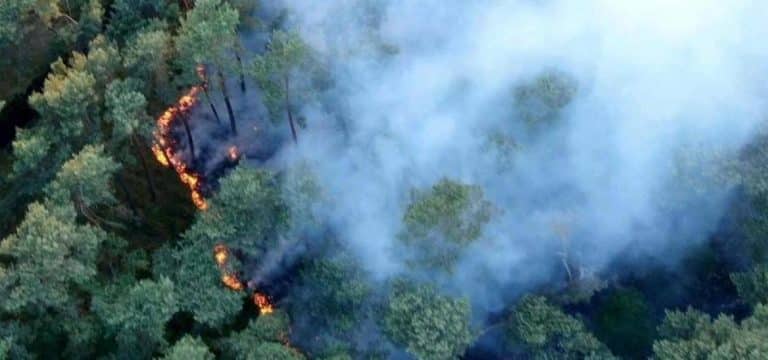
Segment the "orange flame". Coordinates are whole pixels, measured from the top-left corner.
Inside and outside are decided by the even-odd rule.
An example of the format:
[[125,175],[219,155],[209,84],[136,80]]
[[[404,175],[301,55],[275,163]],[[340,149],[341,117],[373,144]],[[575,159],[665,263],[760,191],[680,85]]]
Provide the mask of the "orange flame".
[[216,261],[219,266],[223,266],[227,263],[229,255],[229,253],[228,249],[225,245],[221,244],[214,246],[214,256]]
[[234,146],[229,147],[228,152],[228,156],[231,161],[236,161],[239,157],[240,155],[237,146],[232,145]]
[[[213,250],[216,263],[221,273],[221,280],[224,285],[234,291],[242,291],[245,289],[245,285],[237,275],[229,269],[227,267],[230,252],[228,247],[223,244],[216,244]],[[259,308],[260,314],[265,315],[273,313],[275,311],[274,306],[267,295],[259,292],[254,292],[252,296],[254,304]]]
[[157,161],[164,166],[171,166],[177,173],[181,181],[190,189],[192,201],[197,208],[201,210],[205,210],[209,207],[202,194],[200,184],[200,175],[191,170],[181,159],[177,154],[174,148],[172,133],[172,124],[178,117],[186,114],[196,105],[198,93],[203,89],[199,86],[194,86],[186,94],[179,99],[177,103],[166,110],[157,120],[157,125],[155,134],[156,142],[152,147],[152,151]]
[[243,284],[237,276],[233,274],[226,273],[222,275],[221,279],[224,284],[231,289],[235,291],[241,291],[245,288]]
[[265,315],[270,314],[274,312],[274,307],[267,295],[257,292],[253,293],[253,298],[254,304],[260,309],[260,314]]

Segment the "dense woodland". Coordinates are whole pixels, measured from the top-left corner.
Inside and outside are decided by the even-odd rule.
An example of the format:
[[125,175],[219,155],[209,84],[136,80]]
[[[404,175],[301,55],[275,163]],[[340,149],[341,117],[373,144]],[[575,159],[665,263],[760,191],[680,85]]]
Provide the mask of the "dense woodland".
[[[489,226],[508,210],[481,186],[441,173],[432,184],[414,186],[406,195],[394,241],[404,268],[390,276],[377,276],[324,213],[336,201],[308,160],[274,161],[275,149],[298,147],[318,117],[303,109],[310,104],[339,114],[342,102],[328,95],[336,82],[328,55],[312,47],[292,21],[292,9],[253,0],[0,0],[0,141],[0,359],[112,358],[119,359],[371,359],[384,358],[445,359],[766,359],[768,350],[768,134],[760,132],[735,154],[722,154],[706,165],[707,184],[697,176],[680,175],[680,187],[706,193],[713,187],[727,190],[726,209],[709,234],[691,243],[673,264],[639,255],[611,262],[595,272],[586,271],[567,213],[547,236],[559,248],[541,255],[552,271],[533,285],[494,284],[506,303],[489,311],[452,285],[465,253],[487,237]],[[516,125],[487,134],[486,149],[495,167],[510,169],[531,140],[564,120],[563,112],[584,87],[566,72],[550,69],[513,86],[503,100],[516,114],[506,121]],[[238,107],[245,101],[258,102],[263,110],[259,125],[270,130],[250,140],[274,145],[258,155],[232,148],[225,159],[213,162],[211,152],[228,150],[226,144],[204,138],[198,123],[209,121],[219,139],[249,136],[248,116]],[[368,20],[365,50],[383,61],[398,56],[399,48],[377,36],[377,1],[360,1],[357,5]],[[681,162],[699,170],[701,154],[692,149]],[[346,113],[326,126],[344,134]],[[680,216],[688,208],[672,204],[668,213]],[[508,129],[526,129],[528,135],[518,137]]]

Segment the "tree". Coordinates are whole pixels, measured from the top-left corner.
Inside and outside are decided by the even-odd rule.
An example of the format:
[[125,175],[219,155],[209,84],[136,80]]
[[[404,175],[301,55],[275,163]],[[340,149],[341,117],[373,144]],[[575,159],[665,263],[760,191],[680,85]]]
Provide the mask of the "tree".
[[139,33],[153,27],[165,26],[164,22],[175,22],[179,15],[179,10],[178,6],[175,2],[150,0],[117,0],[112,3],[110,11],[110,17],[111,21],[108,24],[106,33],[112,39],[123,45]]
[[68,312],[73,311],[77,303],[76,289],[83,289],[96,274],[96,257],[99,245],[107,235],[99,229],[88,225],[76,225],[74,211],[58,210],[48,210],[46,206],[36,202],[30,205],[23,221],[18,227],[15,233],[0,242],[0,254],[11,259],[10,265],[0,267],[0,288],[5,295],[0,300],[0,313],[21,314],[29,314],[33,316],[41,316],[48,311]]
[[735,273],[731,275],[731,279],[735,285],[741,298],[742,298],[754,307],[760,303],[768,303],[768,264],[758,264],[755,268],[748,272],[740,273]]
[[170,83],[170,70],[168,64],[173,52],[170,34],[166,30],[149,27],[139,32],[129,40],[122,50],[123,67],[127,73],[136,78],[142,80],[143,86],[142,92],[146,98],[156,98],[165,103],[175,101],[171,98],[176,95]]
[[199,65],[208,65],[214,67],[219,78],[220,87],[223,94],[229,115],[231,131],[236,135],[237,131],[235,117],[224,78],[223,71],[233,68],[232,57],[234,53],[237,39],[237,34],[236,30],[239,23],[239,14],[230,4],[221,0],[199,0],[181,21],[181,26],[176,41],[176,47],[181,63],[181,67],[188,72],[194,69]]
[[214,355],[209,350],[206,344],[199,338],[187,335],[175,343],[171,348],[167,350],[162,360],[214,360]]
[[24,219],[14,234],[0,242],[0,253],[12,259],[7,271],[0,276],[0,287],[7,296],[0,300],[0,311],[40,314],[49,308],[62,310],[76,302],[71,296],[75,293],[74,289],[81,288],[96,274],[96,256],[100,245],[107,236],[101,229],[88,225],[80,225],[76,223],[77,210],[81,211],[90,206],[106,203],[112,199],[108,180],[118,167],[111,159],[103,156],[102,148],[89,146],[62,166],[55,179],[46,189],[47,197],[43,204],[37,202],[30,205]]
[[190,312],[198,323],[215,328],[221,328],[230,323],[241,310],[243,302],[243,294],[229,289],[222,284],[219,271],[213,257],[213,243],[201,238],[186,238],[181,241],[178,247],[171,252],[171,259],[162,259],[166,262],[170,263],[168,267],[174,270],[170,275],[176,285],[175,290],[180,310]]
[[272,359],[281,360],[299,360],[304,359],[304,356],[296,350],[286,345],[289,340],[289,319],[285,313],[279,311],[266,316],[261,316],[256,319],[251,321],[245,329],[221,341],[220,347],[226,358],[242,360]]
[[427,285],[414,285],[399,280],[394,285],[383,315],[383,326],[385,334],[396,344],[406,347],[406,350],[418,359],[458,359],[473,340],[474,336],[469,328],[470,307],[469,302],[465,299],[460,300],[442,296],[433,288]]
[[167,345],[164,339],[165,324],[178,309],[179,303],[174,290],[174,284],[167,278],[162,278],[157,281],[143,280],[137,283],[125,293],[108,299],[104,298],[95,298],[93,306],[95,310],[105,321],[110,331],[116,335],[119,353],[123,356],[131,358],[143,358],[151,354],[155,349],[162,348]]
[[0,49],[5,49],[12,44],[16,44],[21,37],[21,33],[24,29],[24,23],[27,19],[30,12],[34,5],[34,0],[8,0],[0,3]]
[[668,311],[665,319],[658,329],[661,339],[656,341],[653,346],[655,357],[661,360],[675,359],[764,359],[768,354],[768,344],[765,340],[768,336],[768,307],[758,304],[755,308],[753,315],[737,324],[731,316],[721,315],[712,321],[711,316],[689,308],[685,312],[675,311]]
[[105,96],[107,116],[112,125],[112,142],[118,144],[128,142],[133,150],[136,156],[140,161],[152,200],[156,200],[156,193],[153,178],[149,168],[144,150],[147,146],[143,134],[150,132],[151,119],[146,112],[147,102],[143,94],[138,91],[140,87],[138,81],[124,80],[115,80],[108,85]]
[[564,313],[559,309],[547,303],[545,298],[537,296],[526,296],[519,303],[508,321],[509,330],[508,335],[510,342],[523,345],[532,356],[537,359],[613,359],[610,351],[588,331],[582,322]]
[[256,57],[253,63],[251,73],[259,85],[264,95],[263,99],[273,121],[277,121],[283,113],[288,120],[293,140],[297,143],[296,120],[294,116],[297,107],[301,105],[311,93],[310,88],[307,84],[298,82],[300,77],[306,77],[310,61],[310,50],[298,34],[294,32],[285,32],[278,30],[272,33],[268,49],[264,55]]
[[80,66],[68,68],[61,59],[51,65],[51,72],[45,81],[42,93],[34,92],[29,99],[30,105],[52,126],[57,130],[52,135],[61,140],[80,137],[86,128],[93,134],[99,132],[94,115],[97,111],[97,101],[98,97],[95,90],[96,80],[92,74]]
[[212,245],[218,242],[223,242],[229,245],[253,254],[260,254],[266,251],[276,244],[276,234],[286,227],[289,219],[288,210],[281,196],[275,176],[268,171],[250,168],[246,166],[239,166],[227,176],[221,180],[219,192],[210,201],[208,210],[199,214],[195,223],[186,234],[185,237],[197,239],[202,237]]
[[532,125],[552,123],[552,121],[556,120],[561,110],[571,102],[576,94],[577,88],[577,84],[574,79],[567,74],[559,71],[548,71],[541,74],[530,81],[515,88],[514,94],[515,104],[519,115],[523,120]]
[[460,183],[447,179],[442,179],[429,190],[413,192],[413,200],[407,208],[403,217],[405,230],[398,236],[405,244],[417,248],[417,259],[411,259],[412,264],[434,268],[450,269],[460,256],[463,248],[482,236],[483,228],[490,220],[494,211],[492,204],[484,199],[483,190],[479,187]]
[[110,182],[111,176],[119,169],[119,165],[110,157],[105,156],[103,146],[93,146],[89,145],[84,147],[80,153],[64,164],[54,180],[45,189],[48,198],[46,202],[50,209],[66,204],[71,200],[79,214],[83,215],[93,222],[98,223],[90,209],[97,205],[110,204],[116,201],[112,193]]
[[329,336],[342,335],[352,330],[361,320],[365,314],[365,303],[372,290],[365,281],[362,273],[355,263],[347,259],[331,260],[313,260],[301,271],[295,298],[291,302],[291,310],[296,318],[306,318],[312,325],[313,332],[320,328],[325,329]]

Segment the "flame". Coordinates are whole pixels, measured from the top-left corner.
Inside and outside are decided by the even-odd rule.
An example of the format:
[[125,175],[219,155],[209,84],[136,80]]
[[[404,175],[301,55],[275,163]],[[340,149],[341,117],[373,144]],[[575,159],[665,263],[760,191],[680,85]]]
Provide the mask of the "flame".
[[265,315],[270,314],[274,312],[274,307],[267,295],[257,292],[253,293],[253,301],[255,305],[259,308],[260,314]]
[[156,141],[152,147],[152,151],[157,161],[162,165],[167,167],[170,166],[175,170],[181,180],[190,190],[192,200],[195,206],[201,210],[206,210],[208,205],[201,191],[201,184],[200,175],[189,168],[177,154],[172,133],[172,125],[175,120],[189,112],[197,104],[197,97],[202,88],[201,86],[195,86],[179,99],[177,103],[166,110],[157,120],[155,135]]
[[229,288],[235,291],[240,291],[244,290],[244,285],[236,275],[229,273],[224,273],[221,278],[221,281]]
[[223,266],[227,263],[229,255],[229,251],[227,247],[223,244],[219,244],[214,247],[214,255],[216,262],[219,266]]
[[239,158],[240,155],[237,146],[236,146],[232,145],[234,146],[229,147],[228,152],[228,156],[230,160],[235,161]]

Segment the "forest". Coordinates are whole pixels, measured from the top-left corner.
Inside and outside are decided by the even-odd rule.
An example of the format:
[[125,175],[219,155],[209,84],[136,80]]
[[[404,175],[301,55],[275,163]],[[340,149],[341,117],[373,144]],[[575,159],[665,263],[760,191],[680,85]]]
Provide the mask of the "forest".
[[0,0],[0,283],[0,360],[11,359],[601,359],[768,359],[768,43],[768,3],[703,0],[642,1],[490,0]]

